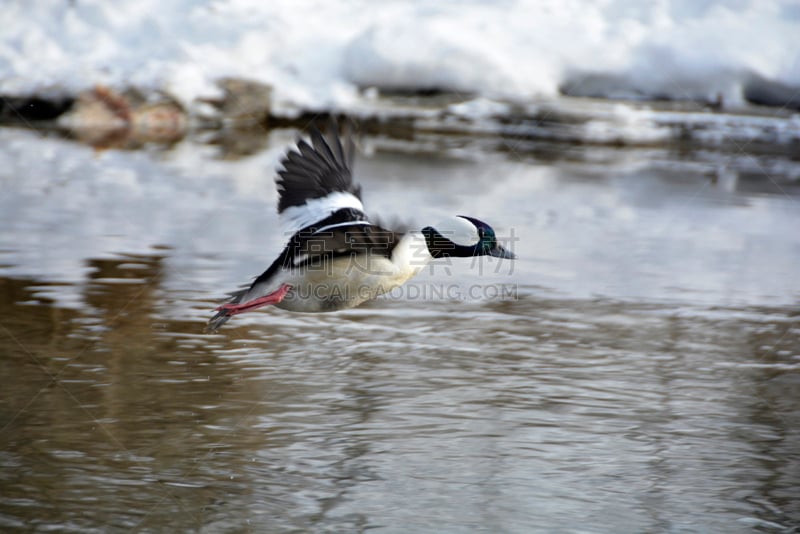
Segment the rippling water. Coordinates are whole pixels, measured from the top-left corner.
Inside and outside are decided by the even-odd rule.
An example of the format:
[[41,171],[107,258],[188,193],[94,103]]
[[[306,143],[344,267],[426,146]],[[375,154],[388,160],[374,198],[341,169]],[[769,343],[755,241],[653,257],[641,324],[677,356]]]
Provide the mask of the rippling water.
[[103,152],[26,132],[4,130],[0,159],[0,530],[87,532],[127,531],[278,532],[302,531],[459,532],[796,532],[800,526],[800,278],[800,198],[793,162],[674,154],[652,151],[564,149],[563,154],[484,150],[450,141],[404,146],[385,140],[366,140],[356,168],[370,210],[423,223],[454,213],[472,214],[490,222],[512,243],[520,261],[437,264],[405,289],[353,311],[310,316],[271,310],[237,317],[216,335],[202,335],[204,322],[221,296],[266,267],[285,239],[276,232],[271,168],[295,132],[272,131],[263,150],[233,160],[211,145],[187,142],[168,151]]

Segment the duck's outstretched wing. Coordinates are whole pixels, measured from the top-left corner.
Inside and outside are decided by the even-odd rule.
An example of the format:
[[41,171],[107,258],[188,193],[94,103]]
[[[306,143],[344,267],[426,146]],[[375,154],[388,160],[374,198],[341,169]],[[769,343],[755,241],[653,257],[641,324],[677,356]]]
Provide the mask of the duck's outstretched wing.
[[336,124],[332,122],[325,135],[315,128],[310,131],[310,144],[302,139],[298,141],[296,150],[290,150],[282,160],[276,183],[279,194],[278,212],[288,237],[299,231],[322,221],[338,211],[345,209],[353,211],[353,220],[366,220],[361,199],[361,188],[352,181],[352,166],[354,151],[354,143],[348,127],[340,137]]

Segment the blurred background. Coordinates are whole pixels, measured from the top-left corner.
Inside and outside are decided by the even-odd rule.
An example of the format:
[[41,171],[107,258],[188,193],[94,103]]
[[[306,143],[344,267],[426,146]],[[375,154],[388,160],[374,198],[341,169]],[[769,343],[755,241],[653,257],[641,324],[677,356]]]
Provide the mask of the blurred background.
[[[0,524],[2,532],[782,532],[800,532],[800,133],[800,5],[793,1],[550,1],[330,2],[33,0],[7,2],[0,11]],[[331,116],[356,125],[355,171],[368,213],[419,228],[455,214],[470,214],[490,223],[519,259],[436,262],[406,286],[355,310],[315,316],[270,309],[237,317],[215,335],[202,334],[205,323],[224,296],[266,269],[288,239],[278,227],[274,176],[281,157],[311,125],[323,125]]]

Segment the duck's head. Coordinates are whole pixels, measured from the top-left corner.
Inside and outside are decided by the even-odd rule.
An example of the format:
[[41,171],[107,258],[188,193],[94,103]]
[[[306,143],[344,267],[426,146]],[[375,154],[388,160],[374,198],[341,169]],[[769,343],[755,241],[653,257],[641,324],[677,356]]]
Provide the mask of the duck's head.
[[438,223],[435,227],[429,226],[422,229],[429,252],[433,258],[454,257],[490,256],[509,259],[515,259],[515,255],[510,251],[504,248],[499,244],[494,230],[487,224],[475,218],[460,215]]

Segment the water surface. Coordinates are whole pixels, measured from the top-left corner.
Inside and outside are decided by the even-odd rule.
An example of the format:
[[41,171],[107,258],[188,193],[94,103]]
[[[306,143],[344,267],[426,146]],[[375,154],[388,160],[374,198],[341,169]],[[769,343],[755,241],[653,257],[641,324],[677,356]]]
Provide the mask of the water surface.
[[356,169],[369,211],[423,225],[458,212],[488,220],[506,239],[521,260],[438,263],[404,289],[353,311],[310,316],[272,310],[237,317],[216,335],[203,335],[203,324],[222,295],[265,269],[286,238],[277,229],[271,171],[294,131],[272,131],[263,150],[237,159],[196,139],[166,150],[100,151],[31,133],[2,129],[0,157],[0,525],[2,531],[397,532],[796,532],[800,526],[800,278],[800,214],[796,162],[751,155],[674,154],[666,151],[504,146],[502,150],[457,140],[363,140]]

